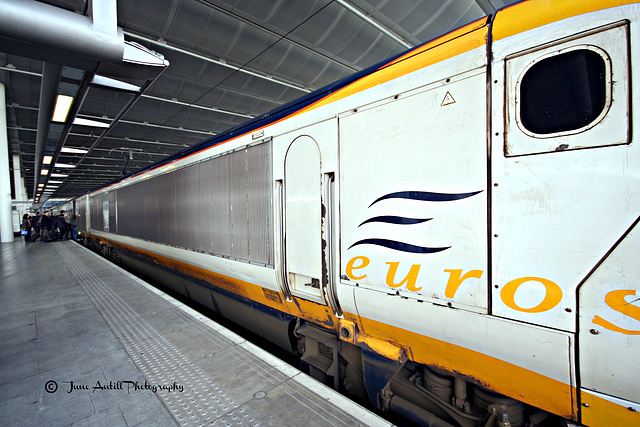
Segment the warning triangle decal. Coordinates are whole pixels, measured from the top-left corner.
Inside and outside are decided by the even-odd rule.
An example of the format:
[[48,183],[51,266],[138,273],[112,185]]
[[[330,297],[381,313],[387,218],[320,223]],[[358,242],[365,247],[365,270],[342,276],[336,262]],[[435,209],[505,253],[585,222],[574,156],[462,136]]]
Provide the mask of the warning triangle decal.
[[441,104],[441,106],[443,106],[455,103],[456,102],[455,100],[449,92],[447,92]]

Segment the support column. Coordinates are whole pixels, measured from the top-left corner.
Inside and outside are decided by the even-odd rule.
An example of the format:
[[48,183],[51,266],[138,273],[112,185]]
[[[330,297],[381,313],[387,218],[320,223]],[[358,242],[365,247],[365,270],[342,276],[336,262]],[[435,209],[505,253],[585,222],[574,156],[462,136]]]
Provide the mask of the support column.
[[0,242],[13,242],[14,238],[13,231],[13,224],[11,208],[11,189],[9,169],[9,153],[6,114],[6,103],[5,88],[4,84],[0,83]]
[[26,194],[24,182],[21,175],[21,164],[19,155],[14,154],[13,157],[14,181],[14,186],[15,200],[18,202],[27,202],[28,200]]

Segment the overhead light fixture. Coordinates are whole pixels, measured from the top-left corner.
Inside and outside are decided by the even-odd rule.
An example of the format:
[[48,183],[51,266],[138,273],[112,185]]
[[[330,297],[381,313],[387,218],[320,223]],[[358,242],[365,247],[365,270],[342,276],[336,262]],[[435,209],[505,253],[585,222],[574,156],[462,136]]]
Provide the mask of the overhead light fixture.
[[68,153],[83,154],[88,153],[88,150],[76,148],[68,147],[62,147],[60,151],[63,152]]
[[91,83],[97,85],[118,89],[134,92],[140,92],[142,89],[142,87],[103,76],[99,75],[95,75],[93,78]]
[[50,164],[52,161],[52,156],[43,156],[43,160],[42,163],[46,165]]
[[[48,184],[61,184],[64,182],[62,181],[50,180],[49,179]],[[52,175],[53,177],[53,174]]]
[[50,172],[49,171],[48,169],[41,169],[41,175],[46,175]]
[[71,105],[73,101],[73,97],[65,95],[58,95],[55,106],[52,121],[64,123],[65,122],[70,109]]
[[53,177],[58,178],[68,177],[68,174],[54,173],[53,173],[49,176]]
[[111,125],[108,123],[97,121],[86,119],[78,118],[76,117],[73,122],[74,125],[90,126],[93,127],[107,128]]
[[61,163],[57,163],[53,166],[56,168],[75,168],[76,166],[76,165]]
[[45,184],[44,183],[40,183],[39,182],[38,187],[44,187]]

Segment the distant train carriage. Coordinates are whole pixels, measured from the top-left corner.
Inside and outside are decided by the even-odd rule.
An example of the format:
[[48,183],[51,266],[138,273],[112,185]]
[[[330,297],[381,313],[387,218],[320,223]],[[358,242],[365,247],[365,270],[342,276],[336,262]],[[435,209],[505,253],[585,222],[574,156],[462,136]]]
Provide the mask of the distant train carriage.
[[633,134],[640,126],[634,106],[640,98],[640,77],[634,64],[640,60],[640,4],[630,1],[522,1],[309,95],[75,201],[79,228],[91,243],[185,295],[297,354],[312,375],[336,388],[425,425],[492,426],[556,425],[571,422],[593,425],[640,425],[640,306],[638,302],[640,229],[640,153]]

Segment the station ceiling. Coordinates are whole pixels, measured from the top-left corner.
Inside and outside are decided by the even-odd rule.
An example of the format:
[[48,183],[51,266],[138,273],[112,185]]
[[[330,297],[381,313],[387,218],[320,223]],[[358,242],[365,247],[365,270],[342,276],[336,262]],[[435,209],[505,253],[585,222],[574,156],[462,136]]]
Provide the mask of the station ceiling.
[[[30,33],[0,28],[0,82],[5,85],[8,137],[11,168],[20,168],[29,199],[40,194],[39,201],[73,198],[141,168],[373,64],[517,2],[511,0],[116,0],[0,0],[0,20],[18,21],[6,14],[12,9],[22,19],[32,19]],[[151,65],[135,64],[135,51],[130,65],[114,65],[107,52],[111,45],[84,61],[84,36],[73,33],[70,22],[93,16],[93,22],[127,41],[129,51],[139,49],[152,57]],[[51,118],[58,94],[71,94],[70,114],[60,123]],[[104,7],[118,17],[102,19]],[[19,165],[12,160],[18,155]]]

